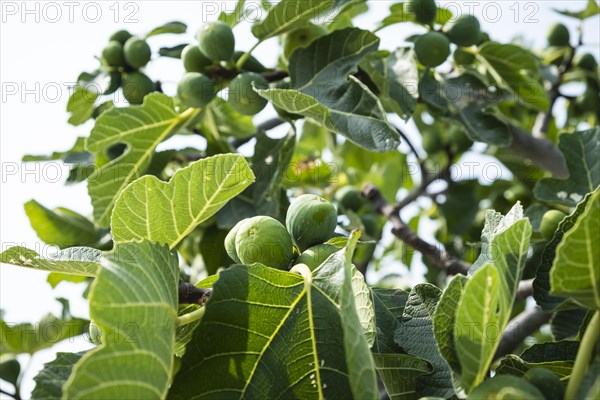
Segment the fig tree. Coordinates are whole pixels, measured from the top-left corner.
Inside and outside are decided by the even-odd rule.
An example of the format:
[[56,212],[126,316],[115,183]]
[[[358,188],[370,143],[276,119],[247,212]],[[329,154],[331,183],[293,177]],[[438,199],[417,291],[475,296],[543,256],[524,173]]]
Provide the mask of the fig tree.
[[177,89],[177,93],[178,97],[182,103],[189,107],[200,108],[204,107],[210,103],[215,96],[215,87],[213,82],[210,78],[203,74],[198,72],[187,72],[182,78],[178,84]]
[[306,194],[298,197],[292,201],[288,209],[286,217],[286,226],[294,241],[298,248],[303,251],[312,246],[318,244],[323,243],[333,237],[337,222],[337,212],[333,204],[322,198],[315,195]]
[[481,38],[480,24],[477,18],[472,15],[464,15],[457,18],[446,26],[446,33],[451,42],[459,46],[467,47],[475,44],[479,42]]
[[154,82],[147,76],[140,72],[132,72],[124,76],[122,84],[124,97],[130,104],[142,104],[144,96],[154,91]]
[[15,359],[13,355],[9,354],[4,354],[0,356],[0,378],[14,385],[17,383],[21,370],[20,364],[17,359]]
[[599,91],[595,87],[588,85],[585,90],[582,96],[578,97],[576,101],[578,109],[584,112],[597,112],[600,108],[600,102]]
[[404,3],[404,10],[406,13],[410,13],[414,15],[416,21],[422,24],[427,25],[433,25],[436,16],[437,10],[435,0],[410,0]]
[[557,375],[551,371],[545,368],[536,367],[528,370],[524,376],[530,383],[539,389],[539,390],[544,396],[546,400],[562,400],[565,392],[565,388]]
[[549,210],[543,215],[542,220],[540,226],[540,231],[543,237],[548,240],[552,239],[556,230],[557,230],[560,223],[564,218],[566,214],[560,211],[556,210]]
[[264,89],[268,87],[268,82],[259,74],[251,72],[245,72],[235,77],[229,84],[228,89],[229,87],[228,101],[237,112],[244,115],[253,115],[258,113],[266,106],[268,101],[259,95],[254,89],[254,87]]
[[145,66],[149,61],[151,57],[151,50],[149,46],[145,40],[137,37],[130,37],[126,42],[124,46],[124,57],[127,64],[131,67],[136,69]]
[[123,45],[119,42],[115,40],[109,42],[107,46],[103,49],[102,53],[102,57],[106,64],[112,67],[118,67],[123,66],[125,62],[124,57],[124,52]]
[[313,271],[319,266],[332,254],[338,251],[338,249],[336,246],[329,244],[319,244],[309,248],[302,253],[295,262],[295,264],[304,264],[308,266],[311,271]]
[[578,68],[592,72],[595,72],[598,66],[597,62],[595,58],[592,54],[588,53],[584,53],[577,56],[575,60],[575,64]]
[[562,24],[558,23],[551,26],[547,34],[547,41],[550,46],[557,46],[562,47],[570,45],[570,34],[568,28]]
[[128,39],[132,37],[132,34],[130,33],[126,30],[119,30],[111,35],[109,39],[111,41],[117,41],[123,45],[125,44]]
[[200,51],[200,48],[196,45],[190,44],[183,49],[181,56],[185,70],[188,72],[203,72],[205,68],[211,65],[212,61]]
[[347,210],[351,210],[355,212],[361,209],[366,202],[366,200],[359,189],[351,185],[347,185],[337,190],[334,196],[334,200],[340,205],[342,209]]
[[283,41],[284,57],[287,61],[296,48],[302,48],[306,47],[315,40],[320,37],[325,35],[329,32],[325,27],[321,25],[309,24],[309,25],[293,30],[286,35]]
[[450,42],[444,34],[438,32],[432,31],[419,37],[415,43],[414,48],[416,56],[420,63],[427,67],[436,67],[442,64],[447,59],[450,54]]
[[260,263],[269,267],[283,270],[287,270],[293,258],[293,245],[291,237],[284,226],[274,218],[266,216],[258,216],[245,220],[239,227],[235,239],[235,244],[236,252],[241,262],[245,264]]
[[231,29],[227,24],[220,22],[215,22],[204,25],[200,30],[197,35],[200,51],[210,59],[214,61],[229,61],[233,56],[235,44],[235,38]]
[[452,127],[448,132],[448,137],[451,148],[454,153],[461,153],[469,149],[473,145],[473,141],[469,137],[463,130],[455,127]]

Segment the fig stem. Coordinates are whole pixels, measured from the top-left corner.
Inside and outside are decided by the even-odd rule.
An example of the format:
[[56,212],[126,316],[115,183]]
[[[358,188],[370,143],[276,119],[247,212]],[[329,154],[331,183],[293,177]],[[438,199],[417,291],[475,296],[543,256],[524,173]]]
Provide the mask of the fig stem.
[[202,307],[198,309],[191,312],[178,317],[176,321],[176,326],[178,327],[186,325],[194,322],[200,320],[203,316],[205,312],[205,307]]

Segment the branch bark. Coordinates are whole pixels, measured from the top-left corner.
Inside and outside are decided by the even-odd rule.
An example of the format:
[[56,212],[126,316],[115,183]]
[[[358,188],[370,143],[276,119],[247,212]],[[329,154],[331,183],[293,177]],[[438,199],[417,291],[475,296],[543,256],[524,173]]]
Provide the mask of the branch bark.
[[181,280],[179,281],[178,292],[179,304],[193,304],[204,305],[209,298],[212,293],[211,289],[198,288],[192,284]]
[[532,309],[523,311],[508,323],[507,327],[503,334],[493,359],[496,360],[513,352],[524,340],[528,336],[529,336],[539,329],[541,326],[549,321],[551,315],[536,307]]
[[513,139],[509,149],[519,155],[532,161],[542,168],[551,172],[554,177],[561,179],[566,179],[569,175],[565,160],[562,154],[552,142],[546,139],[537,139],[528,132],[514,126],[509,126],[513,136]]

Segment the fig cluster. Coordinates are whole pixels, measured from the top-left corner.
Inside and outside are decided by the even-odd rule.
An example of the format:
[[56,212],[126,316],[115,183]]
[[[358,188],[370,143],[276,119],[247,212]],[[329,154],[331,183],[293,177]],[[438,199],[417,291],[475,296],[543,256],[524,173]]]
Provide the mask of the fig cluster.
[[[231,29],[227,24],[220,22],[215,22],[204,25],[197,34],[197,44],[190,44],[183,49],[181,58],[186,72],[179,82],[177,88],[177,96],[184,105],[195,108],[202,108],[208,105],[214,98],[219,90],[223,88],[223,80],[219,72],[234,65],[244,56],[243,52],[235,51],[235,38]],[[268,87],[268,83],[260,73],[268,70],[253,57],[249,55],[241,67],[241,72],[227,82],[228,92],[228,102],[239,113],[245,115],[254,115],[261,111],[267,104],[267,100],[258,95],[254,89],[264,89]]]
[[459,46],[454,56],[456,65],[466,65],[474,62],[474,56],[470,53],[461,48],[477,45],[489,40],[488,36],[482,32],[478,19],[472,15],[464,15],[457,17],[445,24],[442,31],[433,30],[437,14],[437,8],[435,0],[412,0],[404,3],[404,10],[407,15],[411,15],[415,22],[428,26],[430,31],[420,36],[416,41],[414,45],[415,54],[419,62],[426,67],[433,68],[438,66],[445,62],[451,53],[451,43]]
[[102,51],[101,58],[102,67],[110,74],[111,83],[109,89],[102,94],[112,94],[122,86],[124,96],[127,101],[132,104],[141,104],[145,95],[154,91],[155,86],[152,80],[140,70],[150,61],[152,55],[150,46],[144,39],[133,35],[125,30],[119,30],[111,35],[108,43]]
[[336,246],[325,243],[333,237],[337,224],[337,211],[334,205],[322,197],[306,194],[298,197],[292,201],[286,215],[285,226],[277,220],[268,216],[258,216],[242,220],[233,227],[225,238],[225,249],[230,258],[236,262],[248,265],[255,263],[260,263],[269,267],[281,270],[288,270],[292,265],[300,263],[305,264],[312,270],[318,267],[332,254],[339,250]]

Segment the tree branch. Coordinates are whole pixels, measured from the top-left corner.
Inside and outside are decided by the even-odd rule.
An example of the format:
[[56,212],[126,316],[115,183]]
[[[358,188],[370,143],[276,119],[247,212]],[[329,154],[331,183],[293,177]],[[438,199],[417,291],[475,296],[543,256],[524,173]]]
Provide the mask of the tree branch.
[[[257,132],[262,131],[267,131],[275,128],[287,122],[288,121],[278,117],[276,117],[263,122],[257,126]],[[247,143],[255,137],[251,136],[246,138],[240,139],[236,139],[231,142],[231,144],[235,149]]]
[[552,173],[554,177],[566,179],[569,175],[565,160],[562,154],[552,142],[546,139],[537,139],[527,132],[515,126],[509,125],[513,138],[511,145],[508,149],[519,155],[532,161],[542,168]]
[[180,279],[178,289],[179,297],[179,304],[193,304],[204,305],[209,298],[212,293],[212,289],[206,289],[198,288],[195,286]]
[[363,189],[363,193],[366,198],[370,200],[377,210],[391,222],[393,227],[392,232],[397,238],[421,253],[429,261],[446,272],[451,275],[459,274],[466,274],[469,268],[469,264],[455,258],[444,250],[427,242],[421,238],[407,225],[401,219],[397,208],[388,204],[377,187],[372,184],[367,184]]
[[536,307],[532,309],[523,311],[509,322],[506,329],[503,334],[493,359],[496,360],[514,351],[524,340],[528,336],[529,336],[539,329],[541,326],[549,321],[551,315]]

